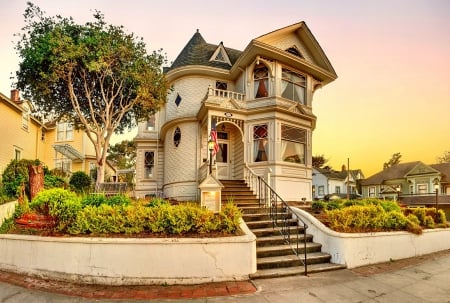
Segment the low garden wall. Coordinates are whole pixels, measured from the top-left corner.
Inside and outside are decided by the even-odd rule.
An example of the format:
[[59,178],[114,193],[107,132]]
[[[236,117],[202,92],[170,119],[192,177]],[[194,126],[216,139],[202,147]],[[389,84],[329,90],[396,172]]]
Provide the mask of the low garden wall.
[[3,204],[0,205],[0,226],[4,221],[4,220],[10,217],[11,217],[14,212],[16,206],[18,202],[16,201],[12,201],[14,202],[10,202]]
[[244,280],[248,279],[249,274],[256,272],[256,238],[242,221],[240,225],[245,234],[241,236],[236,236],[212,238],[99,238],[77,237],[47,237],[7,234],[0,234],[0,270],[9,271],[53,279],[83,283],[117,285],[176,284],[190,284],[219,281]]
[[322,244],[322,251],[331,254],[331,262],[345,265],[349,268],[413,257],[444,250],[450,249],[450,228],[425,229],[421,235],[402,231],[394,232],[350,233],[341,233],[331,230],[309,213],[298,208],[293,208],[297,215],[301,217],[308,226],[307,233],[312,234],[315,242]]

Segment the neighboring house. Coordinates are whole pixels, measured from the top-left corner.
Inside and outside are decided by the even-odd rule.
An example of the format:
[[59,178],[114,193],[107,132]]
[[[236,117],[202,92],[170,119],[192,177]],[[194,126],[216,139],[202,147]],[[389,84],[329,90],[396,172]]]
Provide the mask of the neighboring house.
[[140,123],[135,141],[137,146],[136,185],[135,192],[138,197],[161,194],[168,198],[180,200],[199,200],[199,184],[207,177],[209,158],[208,142],[212,129],[217,135],[218,150],[213,159],[213,175],[219,179],[244,179],[249,169],[261,177],[271,172],[270,184],[285,201],[312,200],[312,147],[311,136],[316,123],[316,117],[311,110],[315,90],[335,80],[337,76],[325,54],[305,23],[300,22],[253,39],[243,51],[227,48],[222,42],[218,44],[208,44],[198,31],[192,37],[170,67],[165,69],[165,75],[172,89],[167,96],[167,103],[145,123]]
[[[0,110],[2,117],[0,121],[0,132],[2,135],[2,141],[0,145],[0,175],[12,159],[18,159],[39,159],[50,169],[57,169],[69,174],[76,171],[83,171],[89,174],[95,172],[96,166],[94,147],[83,131],[75,130],[70,123],[63,122],[55,123],[57,122],[44,123],[35,118],[31,115],[32,105],[29,101],[20,100],[19,94],[19,90],[12,90],[10,99],[0,93]],[[110,174],[114,172],[111,170]]]
[[400,201],[413,204],[417,203],[430,204],[434,204],[435,200],[436,190],[439,196],[444,196],[442,202],[447,201],[450,193],[450,163],[435,164],[427,165],[419,161],[402,163],[389,167],[366,179],[361,182],[364,197],[374,197],[386,199],[396,200],[400,198]]
[[333,195],[337,197],[345,198],[349,192],[350,197],[361,196],[361,191],[359,183],[365,177],[360,169],[347,171],[344,165],[341,171],[336,171],[331,169],[319,168],[313,168],[312,183],[313,181],[313,199],[323,199]]

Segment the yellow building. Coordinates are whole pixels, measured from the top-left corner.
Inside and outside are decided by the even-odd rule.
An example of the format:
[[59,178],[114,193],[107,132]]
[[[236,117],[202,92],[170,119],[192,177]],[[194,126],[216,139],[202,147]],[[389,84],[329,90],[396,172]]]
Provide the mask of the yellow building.
[[[83,171],[88,174],[96,170],[95,150],[93,145],[84,132],[80,130],[75,130],[71,124],[66,122],[49,122],[45,123],[31,116],[32,106],[31,102],[20,99],[18,90],[12,90],[10,98],[0,93],[0,111],[1,115],[0,126],[1,141],[0,148],[0,172],[1,174],[12,159],[31,159],[29,160],[39,159],[51,170],[56,168],[70,174],[76,171]],[[106,172],[111,176],[113,175],[111,168]]]

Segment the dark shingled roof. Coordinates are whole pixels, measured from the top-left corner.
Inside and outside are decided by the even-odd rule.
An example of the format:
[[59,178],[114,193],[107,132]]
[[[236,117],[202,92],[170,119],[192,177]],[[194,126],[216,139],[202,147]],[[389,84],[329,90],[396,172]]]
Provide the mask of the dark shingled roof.
[[441,182],[450,182],[450,163],[441,163],[439,164],[435,164],[429,165],[433,168],[441,172],[442,176]]
[[[226,63],[214,61],[209,61],[209,60],[219,45],[210,44],[206,42],[199,32],[198,30],[189,41],[175,60],[169,68],[165,69],[166,72],[179,67],[191,65],[199,65],[215,67],[230,70],[231,66]],[[224,47],[230,60],[232,65],[234,64],[241,54],[243,52],[230,48]]]
[[390,167],[381,171],[381,172],[377,173],[366,179],[362,180],[361,185],[377,185],[382,184],[386,180],[401,179],[405,177],[405,175],[421,162],[419,161],[414,161],[416,162],[401,163]]

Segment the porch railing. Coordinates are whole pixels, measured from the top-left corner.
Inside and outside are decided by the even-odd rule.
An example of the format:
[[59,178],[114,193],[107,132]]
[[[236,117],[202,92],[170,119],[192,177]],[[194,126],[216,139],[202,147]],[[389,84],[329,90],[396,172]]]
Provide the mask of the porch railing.
[[[278,227],[282,236],[284,237],[284,241],[290,246],[294,253],[302,263],[304,267],[304,274],[307,275],[307,258],[306,231],[308,226],[293,210],[271,187],[261,176],[257,175],[247,166],[245,168],[245,179],[248,185],[256,195],[259,202],[259,207],[267,209],[267,210],[272,221],[273,228]],[[295,226],[290,225],[293,219],[297,222]],[[303,246],[303,254],[301,251],[301,246]],[[299,256],[303,255],[303,259]]]

